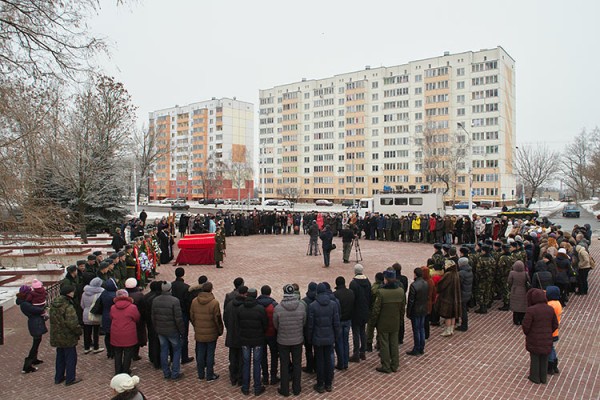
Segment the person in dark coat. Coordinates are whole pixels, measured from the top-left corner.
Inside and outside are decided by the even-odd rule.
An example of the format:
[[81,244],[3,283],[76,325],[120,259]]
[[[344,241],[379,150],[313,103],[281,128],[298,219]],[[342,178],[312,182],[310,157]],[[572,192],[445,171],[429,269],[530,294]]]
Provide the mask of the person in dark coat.
[[103,283],[104,290],[98,299],[102,313],[102,320],[101,325],[102,329],[105,334],[105,346],[107,353],[107,358],[112,359],[114,358],[114,351],[110,339],[111,326],[110,309],[114,303],[114,299],[116,295],[117,287],[115,281],[111,278]]
[[172,240],[168,230],[168,225],[164,225],[159,231],[157,236],[158,238],[159,246],[161,250],[160,261],[161,265],[165,265],[169,263],[173,259],[172,244],[171,242]]
[[[304,372],[313,374],[316,370],[314,363],[314,349],[312,344],[311,339],[308,335],[308,327],[305,323],[304,334],[304,339],[305,355],[306,365],[303,369]],[[306,305],[307,313],[309,308],[310,304],[316,300],[316,296],[317,282],[310,282],[307,290],[306,295],[302,300]]]
[[126,243],[125,242],[122,235],[121,230],[120,228],[116,228],[111,242],[111,246],[117,253],[122,250]]
[[461,289],[461,325],[455,328],[459,331],[468,331],[468,304],[472,297],[473,282],[474,278],[471,266],[470,266],[468,257],[462,257],[458,259],[459,276]]
[[[396,275],[397,282],[402,288],[406,297],[408,290],[408,278],[402,274],[402,268],[400,263],[397,262],[392,265],[392,269],[395,271]],[[405,330],[404,315],[405,311],[404,306],[401,311],[400,320],[399,332],[398,343],[403,345],[403,341],[405,334]]]
[[[261,286],[261,294],[257,299],[257,303],[265,308],[268,321],[268,326],[265,332],[265,345],[263,346],[262,357],[262,369],[263,383],[266,385],[270,383],[272,385],[278,384],[280,381],[277,375],[278,373],[278,367],[279,357],[277,341],[277,333],[273,323],[273,314],[277,303],[271,296],[271,287],[267,285]],[[267,355],[267,351],[270,354],[271,368],[269,375],[269,358]]]
[[510,309],[513,313],[513,323],[516,325],[521,325],[527,308],[527,302],[526,298],[527,290],[527,285],[529,281],[529,274],[525,271],[523,262],[519,260],[513,263],[513,265],[508,277],[508,283],[510,290]]
[[28,285],[21,286],[17,295],[16,304],[19,305],[21,311],[28,319],[28,330],[33,339],[32,345],[23,365],[22,373],[28,373],[37,371],[37,367],[34,366],[40,364],[44,361],[38,359],[38,351],[44,334],[48,332],[43,315],[46,309],[42,306],[34,306],[26,300],[27,294],[32,290]]
[[214,259],[216,264],[216,268],[223,268],[220,263],[223,262],[226,248],[225,247],[225,237],[222,233],[222,228],[218,227],[215,233],[215,238]]
[[461,318],[461,310],[462,306],[461,301],[461,293],[460,280],[456,264],[450,260],[446,260],[445,265],[445,273],[437,285],[437,290],[438,296],[436,304],[439,315],[443,318],[445,318],[445,329],[441,336],[452,336],[453,334],[455,318]]
[[335,351],[337,355],[337,362],[336,369],[343,370],[348,368],[349,356],[349,334],[352,324],[352,317],[354,313],[355,296],[353,291],[346,287],[344,277],[338,276],[336,279],[336,288],[334,295],[340,303],[340,316],[341,334],[336,341],[335,347]]
[[144,226],[146,225],[147,213],[146,214],[145,209],[143,209],[140,213],[139,218],[142,222]]
[[[184,327],[180,302],[171,292],[172,287],[169,282],[164,282],[161,286],[162,293],[154,299],[151,311],[151,318],[160,343],[160,361],[163,373],[164,379],[179,380],[184,374],[180,371],[181,355],[181,337],[184,333]],[[168,356],[172,349],[172,366],[169,365]]]
[[233,300],[229,301],[224,309],[223,319],[225,327],[227,331],[225,344],[229,349],[229,376],[232,386],[241,385],[242,381],[242,346],[240,341],[239,330],[237,319],[237,314],[241,306],[243,306],[248,290],[247,286],[241,285],[235,289],[237,294]]
[[146,325],[148,342],[148,357],[155,369],[159,369],[161,367],[160,362],[160,343],[152,322],[151,314],[153,302],[162,292],[161,285],[162,287],[162,281],[154,281],[150,283],[150,291],[146,294],[144,296],[142,303],[142,311],[141,309],[142,319]]
[[182,336],[182,364],[186,364],[193,361],[195,357],[189,357],[188,341],[189,331],[189,308],[187,302],[187,294],[190,286],[184,282],[185,269],[182,267],[178,267],[175,271],[176,281],[171,282],[172,290],[172,295],[177,298],[180,302],[184,327],[184,332]]
[[424,354],[425,340],[425,318],[427,314],[427,305],[429,293],[428,283],[423,280],[423,270],[419,267],[414,269],[414,281],[410,286],[409,290],[406,314],[411,321],[414,345],[412,350],[406,352],[407,355],[416,356]]
[[554,281],[552,273],[550,272],[547,264],[543,260],[539,260],[535,265],[534,273],[532,277],[532,288],[539,288],[545,290],[547,286],[551,286],[554,285]]
[[133,299],[133,304],[137,307],[141,317],[138,322],[136,332],[138,341],[134,348],[134,352],[132,358],[133,361],[138,361],[142,358],[139,355],[139,349],[147,344],[146,324],[144,320],[144,312],[143,308],[144,304],[144,295],[138,286],[136,278],[128,278],[125,282],[125,289],[127,290],[129,297]]
[[338,307],[327,292],[327,287],[323,282],[317,285],[317,294],[316,299],[309,307],[307,324],[308,326],[308,335],[314,347],[315,357],[315,363],[317,375],[317,382],[314,388],[318,393],[331,392],[334,372],[332,352],[335,341],[341,334],[340,320]]
[[354,277],[349,286],[350,290],[354,291],[354,309],[352,317],[353,356],[348,360],[351,362],[359,362],[361,359],[366,361],[366,325],[368,321],[370,312],[369,308],[371,303],[371,284],[369,280],[364,274],[364,267],[360,264],[354,265]]
[[527,299],[528,307],[522,323],[522,328],[526,338],[526,349],[530,354],[530,372],[528,379],[534,383],[538,384],[547,382],[548,357],[551,352],[553,343],[553,333],[558,327],[558,321],[553,308],[547,304],[547,299],[543,290],[534,288],[527,291]]
[[331,231],[329,225],[326,225],[323,232],[319,236],[322,242],[322,246],[324,262],[324,267],[329,267],[330,263],[330,254],[332,250],[333,233]]
[[259,395],[266,390],[261,381],[262,353],[263,346],[266,341],[265,333],[268,326],[268,318],[264,307],[257,303],[257,294],[256,289],[250,288],[243,304],[239,308],[236,314],[237,324],[239,335],[239,340],[242,347],[242,385],[241,390],[243,394],[248,395],[250,390],[250,366],[252,362],[253,370],[252,374],[254,394]]
[[572,268],[570,259],[565,248],[560,248],[555,259],[557,270],[555,281],[555,286],[559,287],[560,291],[560,301],[562,306],[565,307],[569,299],[569,273]]

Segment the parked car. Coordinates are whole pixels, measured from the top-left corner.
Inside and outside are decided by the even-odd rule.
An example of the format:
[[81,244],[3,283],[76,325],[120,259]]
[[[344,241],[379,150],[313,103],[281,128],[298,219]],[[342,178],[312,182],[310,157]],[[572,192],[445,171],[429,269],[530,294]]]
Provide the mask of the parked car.
[[343,200],[341,204],[342,206],[347,207],[352,207],[358,204],[358,200],[354,200],[350,199],[351,200]]
[[525,207],[513,207],[507,211],[498,213],[498,217],[506,216],[509,218],[536,218],[540,215],[538,212]]
[[185,199],[178,199],[171,204],[171,209],[176,210],[187,210],[190,208],[189,204],[187,204]]
[[580,209],[574,204],[568,204],[563,207],[562,214],[563,217],[572,217],[579,218],[580,216]]
[[[469,202],[467,201],[462,201],[458,203],[456,203],[454,208],[457,209],[468,209],[469,207]],[[477,208],[477,204],[475,203],[471,203],[472,205],[472,209],[473,209]]]
[[276,199],[268,199],[264,201],[263,206],[277,206],[278,204],[278,200]]
[[293,202],[292,202],[288,200],[278,200],[277,205],[281,207],[293,207]]
[[478,207],[484,209],[488,210],[494,207],[494,201],[488,200],[482,200],[481,202],[480,200]]
[[178,200],[174,198],[166,198],[162,200],[159,202],[162,204],[172,204]]
[[316,200],[315,203],[318,206],[333,206],[333,202],[330,201],[325,199],[318,199],[320,200]]

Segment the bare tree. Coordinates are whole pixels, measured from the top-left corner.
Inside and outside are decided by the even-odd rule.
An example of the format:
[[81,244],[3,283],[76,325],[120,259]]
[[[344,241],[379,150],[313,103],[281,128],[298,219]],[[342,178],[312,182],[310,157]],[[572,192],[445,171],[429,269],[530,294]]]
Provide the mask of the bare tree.
[[530,194],[526,203],[527,208],[531,203],[533,198],[541,186],[549,182],[553,178],[557,171],[556,163],[560,156],[558,152],[549,150],[545,145],[537,145],[535,146],[526,146],[518,147],[516,152],[515,169],[521,180],[525,183],[526,189],[526,194]]
[[576,195],[578,199],[586,199],[591,190],[589,168],[592,160],[593,152],[593,143],[592,139],[594,134],[583,129],[566,148],[560,158],[561,162],[560,167],[565,178],[564,182]]
[[213,152],[208,156],[205,170],[199,172],[200,176],[202,191],[204,198],[205,204],[208,199],[219,196],[222,192],[222,184],[223,176],[226,166],[220,158]]
[[[94,69],[90,62],[92,56],[107,49],[103,40],[92,36],[86,22],[88,17],[100,9],[100,0],[71,0],[67,1],[47,0],[0,0],[0,76],[10,79],[17,77],[35,80],[46,80],[50,78],[75,78],[82,71],[90,72]],[[116,0],[118,4],[123,0]]]
[[278,193],[282,195],[284,199],[291,201],[293,203],[297,203],[301,192],[301,189],[298,187],[284,187],[280,189],[278,189]]
[[469,146],[469,139],[466,132],[461,129],[449,133],[447,129],[437,129],[434,121],[428,121],[424,133],[421,143],[423,154],[423,171],[426,176],[426,181],[433,187],[442,188],[445,196],[450,194],[453,206],[456,202],[457,191],[460,173],[466,173],[466,158]]
[[247,181],[251,180],[253,176],[253,167],[250,158],[247,153],[246,147],[242,147],[236,146],[232,152],[230,159],[223,164],[225,176],[231,180],[232,184],[232,188],[237,189],[238,196],[236,197],[239,203],[241,200],[241,189],[246,187]]
[[140,129],[136,129],[133,135],[133,150],[135,158],[135,162],[137,167],[137,198],[135,199],[138,204],[142,193],[146,192],[149,199],[149,189],[148,184],[150,174],[154,166],[163,155],[167,156],[168,154],[166,147],[158,146],[158,134],[154,127],[146,128],[145,126]]

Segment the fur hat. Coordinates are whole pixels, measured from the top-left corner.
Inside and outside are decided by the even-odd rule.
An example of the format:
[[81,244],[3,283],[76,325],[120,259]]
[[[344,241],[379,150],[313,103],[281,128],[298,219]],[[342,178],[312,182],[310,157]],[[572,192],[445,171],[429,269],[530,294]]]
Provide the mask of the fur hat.
[[163,282],[161,288],[162,292],[170,292],[172,286],[170,282]]
[[111,380],[110,387],[118,393],[122,393],[126,391],[134,389],[140,380],[138,376],[131,376],[125,373],[121,373],[114,376]]
[[354,267],[354,271],[355,275],[360,275],[364,273],[364,267],[360,264],[356,264]]
[[75,287],[72,286],[68,284],[66,285],[64,285],[60,290],[60,294],[63,295],[67,295],[75,292]]
[[387,270],[385,271],[384,272],[384,278],[389,280],[394,279],[395,281],[396,277],[396,272],[392,270],[392,271]]
[[42,282],[37,279],[33,279],[33,280],[31,285],[32,289],[37,289],[42,288],[43,285]]
[[116,297],[128,297],[129,295],[129,293],[124,289],[118,289],[116,293]]
[[319,283],[317,286],[316,290],[317,294],[325,293],[327,290],[327,288],[325,284],[323,283]]
[[128,289],[132,289],[136,287],[137,287],[137,282],[136,278],[130,277],[132,278],[128,278],[125,282],[125,287]]

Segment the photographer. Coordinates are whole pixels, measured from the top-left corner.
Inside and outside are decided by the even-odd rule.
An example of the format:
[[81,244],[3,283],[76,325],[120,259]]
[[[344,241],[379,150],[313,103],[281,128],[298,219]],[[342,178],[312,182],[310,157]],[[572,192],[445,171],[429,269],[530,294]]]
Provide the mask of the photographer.
[[341,232],[343,247],[343,263],[349,263],[349,259],[353,241],[356,236],[354,232],[347,223],[345,224]]

